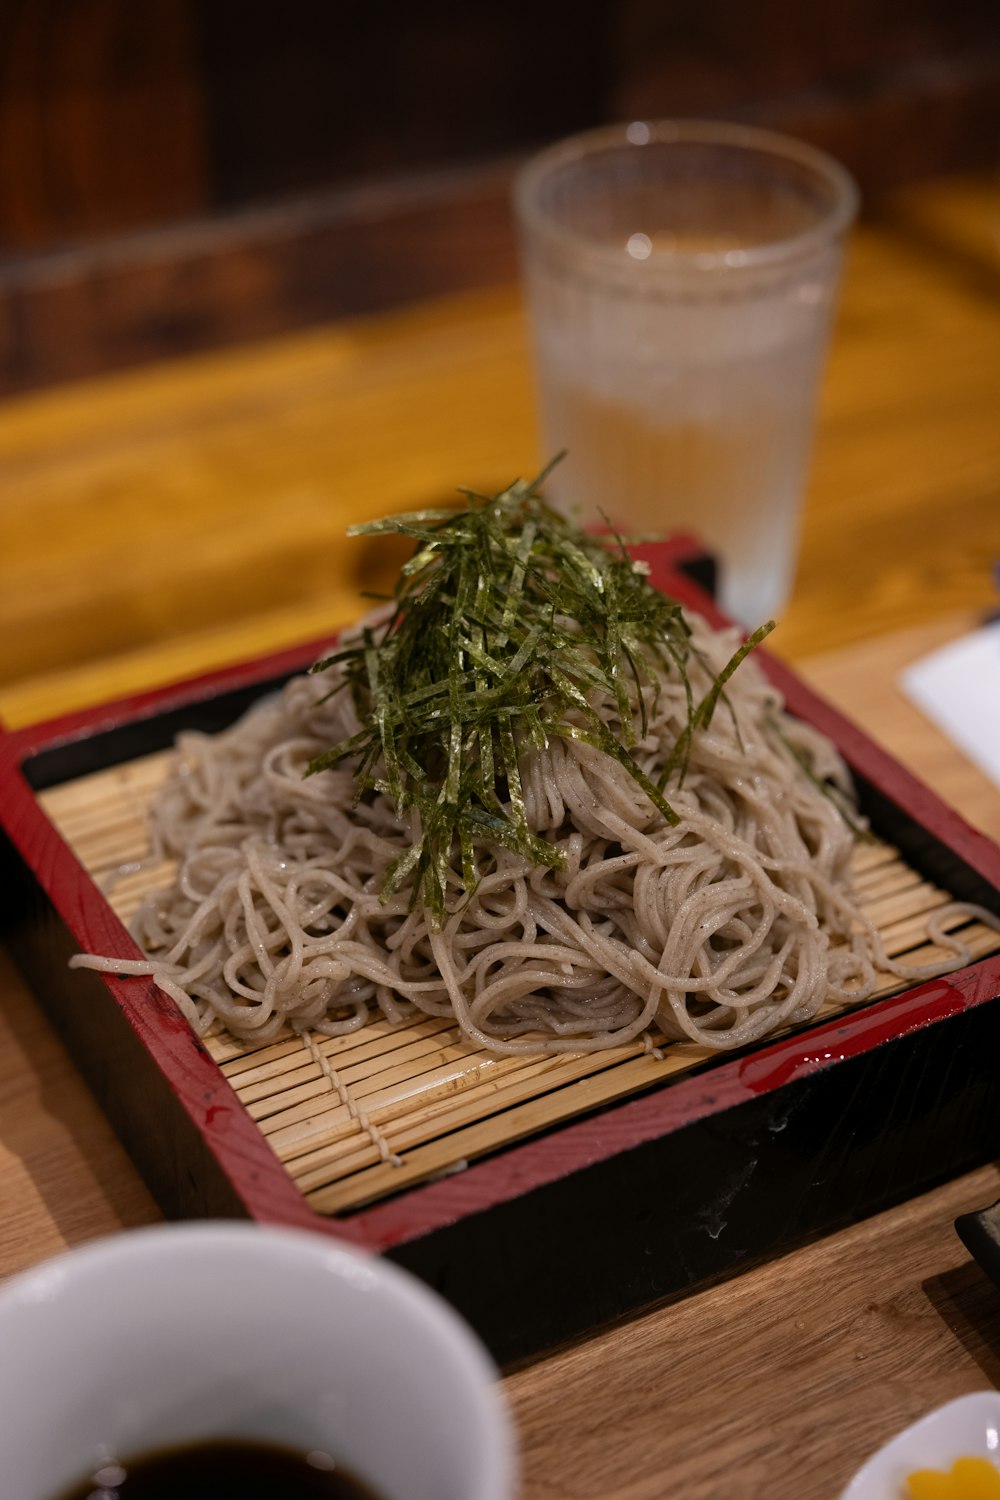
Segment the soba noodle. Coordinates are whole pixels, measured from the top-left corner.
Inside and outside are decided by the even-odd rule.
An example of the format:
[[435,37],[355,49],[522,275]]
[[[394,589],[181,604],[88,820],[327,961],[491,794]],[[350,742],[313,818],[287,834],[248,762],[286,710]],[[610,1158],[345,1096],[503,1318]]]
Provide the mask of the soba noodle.
[[[791,716],[752,659],[746,661],[726,688],[728,702],[694,738],[682,785],[668,789],[680,822],[671,827],[620,763],[580,740],[553,738],[546,749],[525,748],[520,764],[528,825],[562,851],[565,868],[542,868],[506,848],[476,848],[482,880],[468,895],[456,850],[444,920],[436,924],[405,887],[385,901],[379,895],[385,868],[415,839],[416,812],[401,823],[386,796],[368,791],[357,804],[350,767],[304,776],[309,761],[360,728],[349,692],[329,698],[331,678],[298,677],[222,735],[183,734],[175,766],[152,807],[155,851],[178,861],[174,885],[144,902],[131,928],[149,962],[76,959],[119,972],[153,974],[201,1034],[222,1026],[238,1038],[266,1042],[284,1029],[333,1035],[354,1031],[376,1014],[395,1022],[416,1014],[453,1017],[465,1039],[498,1053],[587,1052],[655,1033],[717,1049],[743,1046],[786,1024],[807,1021],[828,998],[857,1002],[871,993],[877,971],[928,978],[970,958],[962,939],[943,930],[952,909],[936,912],[929,935],[953,956],[917,970],[892,960],[850,891],[854,834],[841,809],[851,805],[850,777],[830,742]],[[648,693],[648,731],[632,754],[654,782],[688,721],[689,703],[681,679]],[[697,701],[733,652],[735,638],[692,619],[691,685]],[[611,699],[598,705],[613,729],[619,709]],[[996,927],[992,913],[965,908]]]

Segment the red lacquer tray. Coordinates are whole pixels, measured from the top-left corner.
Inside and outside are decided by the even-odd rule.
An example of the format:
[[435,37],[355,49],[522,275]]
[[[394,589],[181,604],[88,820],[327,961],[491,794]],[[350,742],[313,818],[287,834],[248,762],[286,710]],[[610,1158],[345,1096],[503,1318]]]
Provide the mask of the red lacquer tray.
[[[505,1364],[771,1255],[928,1187],[1000,1153],[1000,957],[995,954],[948,976],[689,1074],[490,1154],[461,1171],[332,1219],[313,1212],[217,1066],[154,984],[66,969],[76,950],[125,952],[122,926],[37,801],[40,790],[166,747],[181,727],[222,728],[263,692],[316,658],[316,642],[189,682],[0,736],[0,873],[8,900],[5,939],[168,1216],[240,1215],[344,1238],[390,1256],[441,1290],[470,1320]],[[791,710],[832,737],[851,766],[871,825],[923,876],[959,898],[1000,910],[1000,851],[777,661],[760,656]],[[722,624],[708,596],[677,569],[685,546],[635,548],[651,564],[653,582]]]

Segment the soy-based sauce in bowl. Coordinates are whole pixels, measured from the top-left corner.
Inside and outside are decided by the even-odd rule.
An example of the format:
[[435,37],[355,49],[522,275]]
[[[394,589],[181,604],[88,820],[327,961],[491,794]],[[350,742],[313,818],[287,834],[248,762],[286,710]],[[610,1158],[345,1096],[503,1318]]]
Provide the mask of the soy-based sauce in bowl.
[[152,1452],[121,1463],[108,1463],[53,1500],[188,1500],[320,1500],[384,1500],[369,1487],[322,1452],[304,1454],[280,1447],[239,1441],[221,1440]]

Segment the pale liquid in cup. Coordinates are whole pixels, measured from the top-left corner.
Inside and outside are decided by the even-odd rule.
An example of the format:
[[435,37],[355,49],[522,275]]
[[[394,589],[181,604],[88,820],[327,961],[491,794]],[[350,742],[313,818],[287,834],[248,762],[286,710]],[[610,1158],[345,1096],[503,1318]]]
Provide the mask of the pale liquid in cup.
[[[602,512],[624,533],[658,536],[680,531],[694,532],[719,561],[719,600],[725,611],[751,629],[779,612],[790,594],[797,550],[798,520],[813,422],[819,353],[815,336],[800,338],[794,309],[782,336],[781,305],[745,310],[726,305],[666,311],[651,308],[637,321],[635,307],[626,307],[618,327],[607,326],[607,308],[600,319],[581,319],[576,335],[566,326],[539,330],[540,403],[547,458],[564,447],[568,454],[552,473],[545,492],[560,509],[577,513],[585,525],[600,521]],[[678,333],[701,355],[672,365],[667,352]]]

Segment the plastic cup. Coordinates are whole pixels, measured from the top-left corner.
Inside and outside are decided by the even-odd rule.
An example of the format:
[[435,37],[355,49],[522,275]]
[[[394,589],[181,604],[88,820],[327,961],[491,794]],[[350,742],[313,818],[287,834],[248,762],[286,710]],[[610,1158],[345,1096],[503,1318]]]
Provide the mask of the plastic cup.
[[694,531],[718,557],[722,608],[750,627],[780,612],[791,590],[807,464],[846,231],[856,214],[858,195],[850,175],[828,156],[790,138],[734,124],[670,121],[609,127],[569,139],[540,153],[517,176],[515,195],[536,358],[542,436],[546,458],[566,449],[547,486],[552,502],[589,524],[606,517],[631,535]]

